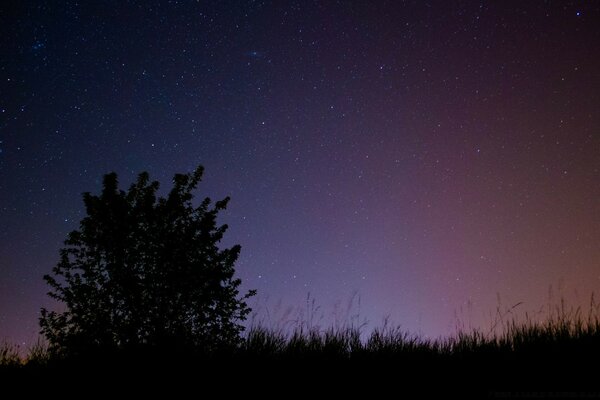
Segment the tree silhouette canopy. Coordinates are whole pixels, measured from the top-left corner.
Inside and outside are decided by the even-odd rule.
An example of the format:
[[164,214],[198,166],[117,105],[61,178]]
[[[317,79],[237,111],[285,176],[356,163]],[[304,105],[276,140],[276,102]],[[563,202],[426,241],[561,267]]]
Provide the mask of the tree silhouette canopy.
[[234,277],[234,264],[240,252],[240,245],[220,250],[218,245],[228,227],[216,224],[217,213],[227,207],[229,197],[212,204],[210,198],[205,198],[197,207],[192,204],[194,190],[201,179],[204,168],[198,167],[194,173],[174,175],[173,187],[166,198],[157,198],[158,182],[150,182],[148,173],[142,172],[127,192],[119,190],[117,176],[114,172],[104,176],[102,193],[98,196],[87,193],[83,195],[87,216],[81,221],[79,229],[69,233],[52,274],[43,276],[51,288],[49,296],[65,304],[64,312],[41,309],[40,328],[54,350],[66,352],[79,352],[94,348],[122,348],[145,346],[192,346],[207,350],[238,343],[243,328],[240,324],[251,310],[245,302],[255,291],[240,296],[238,288],[242,281]]

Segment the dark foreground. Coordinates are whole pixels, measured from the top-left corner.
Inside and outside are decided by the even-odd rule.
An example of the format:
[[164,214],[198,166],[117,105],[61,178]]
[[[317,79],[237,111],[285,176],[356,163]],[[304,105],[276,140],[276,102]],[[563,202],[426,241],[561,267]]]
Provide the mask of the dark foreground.
[[399,398],[410,398],[458,394],[481,398],[600,398],[600,356],[596,346],[586,352],[579,348],[565,349],[538,349],[542,351],[500,353],[495,351],[457,354],[414,353],[384,354],[358,354],[349,359],[325,354],[273,355],[226,354],[207,356],[146,352],[135,354],[108,354],[85,358],[49,361],[44,365],[32,363],[22,366],[3,367],[0,381],[24,394],[36,392],[56,396],[78,396],[135,394],[142,395],[167,395],[179,398],[225,398],[255,395],[282,398],[302,396],[311,398],[324,395]]
[[373,332],[366,340],[362,340],[358,329],[318,331],[297,331],[290,335],[263,329],[252,329],[239,344],[218,351],[202,352],[195,348],[178,348],[174,346],[130,348],[126,350],[88,349],[77,356],[57,356],[42,347],[32,350],[26,360],[7,356],[11,352],[0,349],[0,382],[3,386],[3,393],[40,394],[44,396],[85,398],[97,396],[114,397],[132,393],[137,398],[144,395],[161,398],[262,398],[318,398],[324,396],[366,398],[446,398],[451,395],[473,398],[600,398],[600,311],[594,307],[595,312],[584,319],[578,311],[572,314],[562,313],[543,322],[505,323],[502,334],[486,335],[480,332],[460,333],[452,338],[432,341],[409,335],[395,328],[384,328]]

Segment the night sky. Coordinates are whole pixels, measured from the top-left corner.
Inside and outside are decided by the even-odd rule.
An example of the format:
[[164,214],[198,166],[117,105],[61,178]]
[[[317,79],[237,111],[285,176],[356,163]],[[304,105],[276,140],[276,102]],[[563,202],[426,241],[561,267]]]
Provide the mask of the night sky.
[[464,323],[485,325],[498,304],[498,293],[504,306],[522,301],[521,310],[537,310],[552,295],[586,303],[592,291],[600,291],[600,1],[307,1],[289,2],[121,1],[27,1],[1,2],[0,22],[0,338],[27,345],[37,339],[39,307],[51,305],[42,276],[56,264],[62,242],[83,216],[82,191],[99,192],[103,174],[116,170],[124,188],[144,169],[167,190],[173,173],[191,171],[200,163],[207,169],[198,194],[218,199],[230,195],[233,199],[220,221],[231,225],[223,245],[242,244],[242,253],[236,269],[245,289],[256,288],[260,294],[252,302],[266,323],[277,323],[277,303],[304,308],[308,292],[322,308],[324,326],[336,319],[335,304],[345,305],[356,291],[361,297],[360,314],[376,327],[387,316],[411,332],[434,336],[452,333],[458,313]]

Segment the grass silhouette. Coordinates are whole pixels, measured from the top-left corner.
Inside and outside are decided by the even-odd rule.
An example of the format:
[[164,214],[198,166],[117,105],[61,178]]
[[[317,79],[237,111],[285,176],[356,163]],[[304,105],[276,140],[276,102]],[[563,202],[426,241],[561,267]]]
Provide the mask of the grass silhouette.
[[[461,330],[449,338],[428,339],[408,333],[386,322],[366,337],[361,335],[362,326],[351,323],[334,328],[320,329],[304,321],[292,330],[265,328],[257,325],[249,329],[240,345],[214,354],[197,353],[192,349],[142,349],[126,354],[109,354],[77,360],[56,360],[40,342],[21,355],[17,347],[4,342],[0,347],[0,372],[26,379],[49,379],[75,372],[80,379],[86,370],[110,375],[107,379],[130,379],[133,373],[145,376],[203,378],[205,382],[239,382],[239,388],[256,386],[260,382],[279,383],[293,386],[305,381],[318,385],[337,385],[350,391],[349,383],[365,389],[366,382],[377,382],[377,391],[393,385],[397,392],[418,389],[421,393],[463,391],[482,387],[487,395],[507,394],[506,390],[529,390],[578,391],[598,389],[598,363],[600,359],[600,308],[592,296],[588,310],[566,307],[564,301],[547,311],[545,316],[525,314],[524,319],[499,309],[495,320],[489,330]],[[424,379],[428,382],[422,387],[419,383]]]

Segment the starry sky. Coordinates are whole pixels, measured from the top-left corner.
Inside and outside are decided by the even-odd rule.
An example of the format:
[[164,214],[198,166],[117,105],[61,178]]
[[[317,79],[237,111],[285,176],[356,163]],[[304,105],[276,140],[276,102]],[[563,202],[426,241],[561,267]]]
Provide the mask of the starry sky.
[[127,1],[3,1],[0,12],[0,338],[26,345],[36,340],[39,307],[51,305],[42,276],[56,264],[61,243],[83,216],[82,191],[98,192],[103,174],[116,170],[124,187],[145,169],[167,189],[173,173],[191,171],[200,163],[207,169],[199,194],[217,199],[230,195],[233,199],[220,221],[231,225],[223,245],[242,244],[242,253],[236,269],[245,289],[256,288],[260,294],[252,303],[265,323],[275,323],[285,306],[305,308],[308,293],[320,307],[323,325],[335,320],[355,292],[360,296],[353,310],[375,327],[387,316],[409,331],[435,337],[453,332],[458,314],[465,324],[485,324],[500,302],[531,310],[547,303],[550,293],[585,302],[592,291],[600,291],[600,2],[596,1]]

